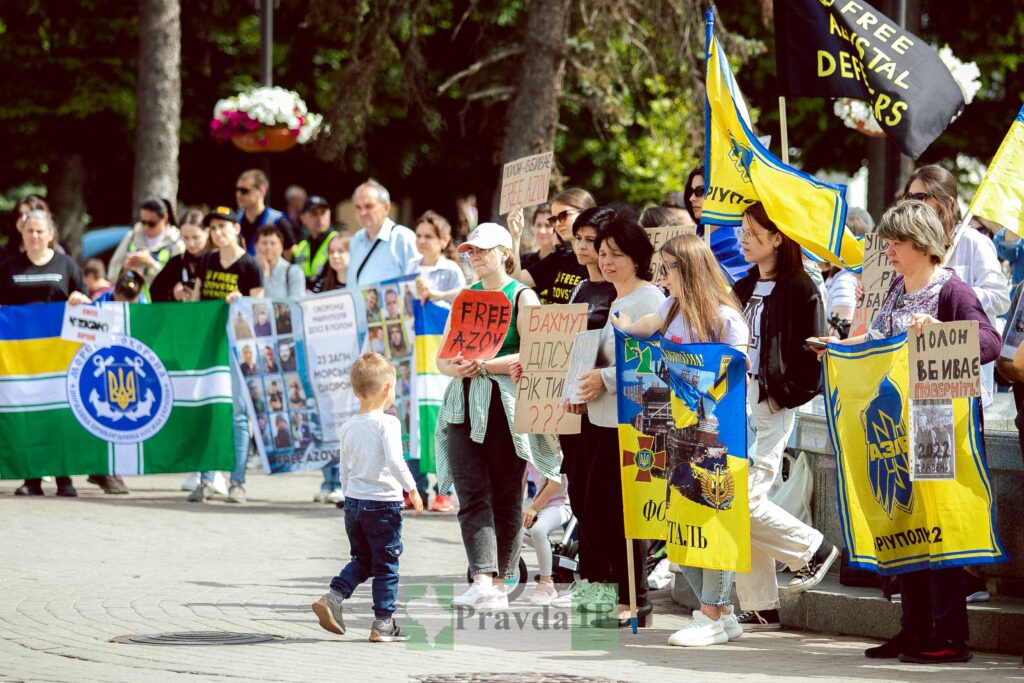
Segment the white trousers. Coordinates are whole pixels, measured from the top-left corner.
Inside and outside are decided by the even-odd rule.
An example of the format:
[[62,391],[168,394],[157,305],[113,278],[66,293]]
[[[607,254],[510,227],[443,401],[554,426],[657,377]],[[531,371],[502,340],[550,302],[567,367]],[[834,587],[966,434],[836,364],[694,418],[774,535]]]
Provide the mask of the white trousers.
[[756,434],[756,443],[752,453],[748,476],[751,537],[751,572],[747,574],[736,573],[735,581],[741,609],[758,611],[777,609],[779,605],[779,594],[775,568],[775,560],[783,561],[793,570],[800,569],[808,563],[822,542],[823,536],[768,499],[768,492],[780,470],[782,455],[795,424],[795,409],[785,409],[771,415],[767,401],[758,403],[758,384],[752,380],[748,386],[748,404]]

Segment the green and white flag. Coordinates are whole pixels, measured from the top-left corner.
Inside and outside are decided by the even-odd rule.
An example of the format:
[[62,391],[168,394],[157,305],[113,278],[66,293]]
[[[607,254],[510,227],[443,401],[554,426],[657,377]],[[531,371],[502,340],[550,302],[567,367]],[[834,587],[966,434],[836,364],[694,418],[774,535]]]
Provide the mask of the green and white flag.
[[79,313],[89,307],[69,307],[67,316],[71,323],[103,329],[96,344],[82,344],[61,337],[66,305],[61,303],[0,308],[0,477],[17,478],[81,474],[133,475],[233,468],[232,393],[226,330],[228,306],[219,301],[182,304],[103,304],[104,320]]

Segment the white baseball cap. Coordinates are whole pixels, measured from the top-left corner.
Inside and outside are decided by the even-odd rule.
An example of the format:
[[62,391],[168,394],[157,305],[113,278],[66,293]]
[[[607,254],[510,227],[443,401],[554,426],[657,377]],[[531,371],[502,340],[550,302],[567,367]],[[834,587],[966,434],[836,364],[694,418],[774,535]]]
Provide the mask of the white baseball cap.
[[458,253],[465,253],[470,245],[480,249],[490,249],[499,246],[503,246],[511,250],[513,247],[511,233],[504,227],[494,222],[486,222],[478,225],[468,236],[465,242],[458,247]]

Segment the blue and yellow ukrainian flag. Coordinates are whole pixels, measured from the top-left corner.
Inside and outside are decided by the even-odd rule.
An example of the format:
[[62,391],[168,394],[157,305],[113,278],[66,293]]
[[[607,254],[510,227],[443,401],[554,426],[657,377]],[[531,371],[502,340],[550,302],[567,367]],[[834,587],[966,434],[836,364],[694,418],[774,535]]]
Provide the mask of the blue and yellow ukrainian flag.
[[970,213],[995,222],[1019,235],[1024,236],[1024,107],[1022,107],[992,160],[969,208]]
[[979,399],[953,399],[955,462],[955,480],[911,480],[908,425],[909,373],[907,335],[848,346],[830,344],[823,368],[827,424],[831,443],[837,455],[839,509],[842,535],[853,567],[890,575],[920,570],[997,563],[1006,559],[995,525],[992,486],[987,469],[981,430]]
[[410,453],[416,453],[418,448],[421,473],[436,473],[436,461],[434,435],[438,415],[450,378],[439,371],[436,365],[436,359],[450,311],[450,305],[446,302],[423,302],[417,299],[414,303],[415,335],[414,365],[415,369],[411,402],[417,408],[411,411],[411,436]]
[[845,230],[846,207],[844,186],[822,182],[781,162],[761,143],[753,132],[746,105],[725,55],[714,34],[713,9],[706,12],[706,116],[705,157],[706,187],[701,223],[725,226],[740,226],[743,210],[752,203],[760,200],[781,231],[801,245],[808,256],[817,261],[826,261],[859,272],[863,261],[863,249],[860,239]]

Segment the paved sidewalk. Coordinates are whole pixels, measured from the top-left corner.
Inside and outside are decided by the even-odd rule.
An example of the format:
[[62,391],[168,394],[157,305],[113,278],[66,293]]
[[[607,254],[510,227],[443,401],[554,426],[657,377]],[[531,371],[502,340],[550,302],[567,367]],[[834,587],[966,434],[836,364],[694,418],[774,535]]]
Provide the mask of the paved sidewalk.
[[[320,482],[319,474],[250,477],[248,506],[234,506],[217,499],[204,505],[187,503],[178,488],[184,476],[170,475],[128,479],[131,496],[107,496],[78,476],[79,499],[55,498],[51,483],[44,498],[16,498],[11,494],[20,482],[0,481],[0,680],[81,681],[388,681],[513,680],[517,674],[530,674],[520,680],[722,681],[791,681],[824,680],[954,682],[1024,680],[1018,658],[979,653],[970,664],[928,668],[863,658],[864,640],[807,633],[750,634],[728,645],[696,649],[670,648],[665,639],[688,618],[668,599],[668,590],[658,591],[654,626],[634,635],[622,630],[587,634],[573,642],[563,629],[538,633],[535,627],[486,622],[482,632],[472,616],[458,629],[450,613],[435,607],[447,592],[464,588],[466,563],[454,514],[430,514],[405,520],[403,567],[404,601],[421,638],[417,644],[372,644],[366,641],[371,618],[369,585],[360,589],[346,605],[349,633],[341,638],[319,629],[309,607],[348,557],[340,509],[309,503]],[[280,639],[268,643],[227,646],[156,646],[110,642],[119,635],[207,631],[273,634]],[[518,608],[512,611],[529,623],[537,613]]]

